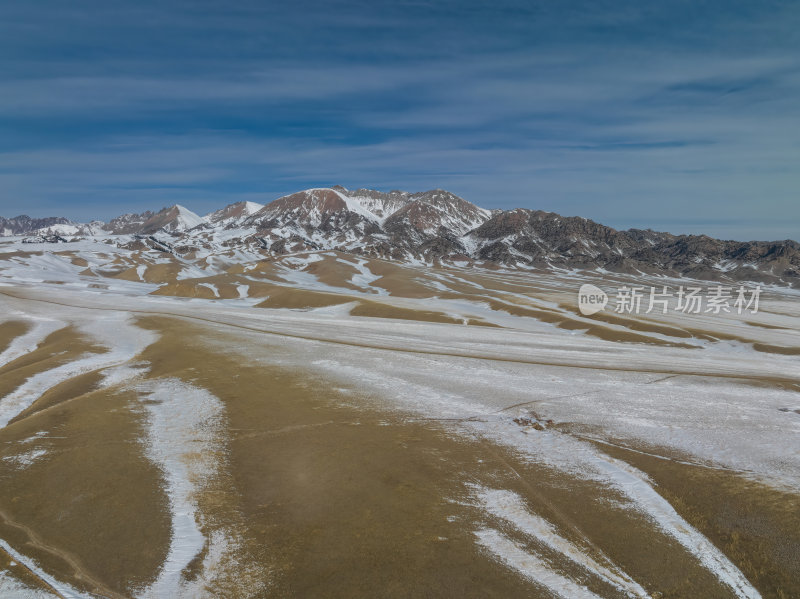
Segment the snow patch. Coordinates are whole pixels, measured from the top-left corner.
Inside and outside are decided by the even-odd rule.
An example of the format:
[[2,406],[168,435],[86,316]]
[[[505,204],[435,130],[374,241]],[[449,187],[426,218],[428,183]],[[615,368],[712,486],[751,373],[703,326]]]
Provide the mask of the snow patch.
[[81,358],[55,368],[35,374],[14,391],[0,400],[0,428],[4,427],[13,419],[29,407],[46,392],[62,382],[85,373],[124,365],[156,339],[156,335],[132,325],[130,314],[120,312],[106,312],[89,322],[78,326],[80,330],[99,343],[109,348],[107,352],[99,354],[86,354]]
[[[12,547],[5,541],[0,538],[0,547],[4,550],[15,560],[33,572],[39,578],[55,590],[62,599],[91,599],[90,595],[81,593],[65,583],[60,582],[42,570],[35,561],[21,554]],[[47,598],[55,596],[53,594],[37,591],[38,595],[33,595],[34,598],[43,597]],[[4,592],[4,583],[0,578],[0,593]],[[7,595],[15,599],[19,599],[20,595],[13,595]]]
[[629,576],[603,556],[608,566],[602,565],[585,553],[585,551],[560,535],[552,524],[539,516],[528,512],[521,497],[512,491],[490,489],[476,485],[474,491],[479,502],[489,513],[510,523],[523,533],[547,546],[631,597],[649,597],[648,593]]
[[148,417],[148,428],[146,440],[146,454],[163,472],[172,515],[172,537],[167,558],[156,581],[138,596],[144,598],[177,597],[197,597],[202,593],[204,580],[188,582],[182,576],[182,571],[202,550],[207,541],[199,526],[199,516],[195,496],[202,481],[215,472],[215,457],[221,450],[222,419],[223,406],[220,400],[205,390],[191,386],[177,379],[165,379],[140,384],[137,389],[146,400],[144,407]]
[[25,469],[35,463],[40,458],[47,454],[47,450],[40,448],[35,449],[22,453],[5,457],[2,459],[17,469]]
[[495,529],[486,528],[475,532],[479,544],[494,555],[498,559],[530,581],[545,588],[559,597],[566,599],[601,599],[584,586],[580,585],[552,570],[544,560],[528,552],[522,547]]

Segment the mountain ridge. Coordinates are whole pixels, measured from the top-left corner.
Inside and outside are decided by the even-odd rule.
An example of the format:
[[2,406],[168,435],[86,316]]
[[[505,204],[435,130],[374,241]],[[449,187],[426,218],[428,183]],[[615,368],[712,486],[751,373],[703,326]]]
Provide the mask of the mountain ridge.
[[655,274],[703,279],[744,280],[793,286],[800,284],[800,245],[795,241],[736,241],[716,239],[705,235],[678,235],[646,229],[618,230],[585,218],[523,208],[489,211],[441,188],[422,192],[355,190],[335,186],[307,189],[283,196],[263,205],[252,202],[235,202],[202,217],[179,205],[168,206],[159,211],[125,214],[105,223],[80,224],[61,217],[34,220],[24,216],[0,220],[0,232],[15,235],[31,235],[28,242],[63,241],[76,237],[162,236],[158,247],[180,248],[184,251],[221,247],[254,249],[268,255],[307,251],[336,250],[370,257],[430,264],[474,264],[493,268],[566,269]]

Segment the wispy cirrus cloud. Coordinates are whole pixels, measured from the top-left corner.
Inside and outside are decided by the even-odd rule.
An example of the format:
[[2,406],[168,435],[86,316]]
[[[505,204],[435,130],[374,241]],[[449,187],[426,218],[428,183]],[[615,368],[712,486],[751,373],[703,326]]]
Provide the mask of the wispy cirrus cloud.
[[301,187],[328,184],[419,189],[444,186],[486,207],[525,206],[587,216],[615,226],[648,226],[676,231],[705,231],[716,221],[716,234],[733,237],[797,237],[800,135],[790,123],[799,122],[800,60],[792,28],[800,23],[797,5],[787,2],[643,3],[625,2],[506,3],[498,8],[481,3],[408,2],[385,7],[363,2],[311,3],[293,8],[266,3],[173,2],[46,4],[50,11],[13,1],[0,8],[0,212],[64,213],[75,218],[110,217],[122,211],[181,201],[202,212],[242,198],[264,201]]

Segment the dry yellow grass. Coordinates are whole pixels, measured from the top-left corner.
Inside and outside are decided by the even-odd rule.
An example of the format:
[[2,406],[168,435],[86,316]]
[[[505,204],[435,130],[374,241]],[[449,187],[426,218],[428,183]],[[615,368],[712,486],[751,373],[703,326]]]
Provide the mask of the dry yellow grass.
[[76,395],[22,418],[0,431],[0,453],[6,457],[23,448],[22,441],[43,430],[47,436],[23,447],[45,449],[47,454],[21,470],[14,469],[13,462],[0,461],[0,536],[20,551],[36,560],[47,572],[81,589],[112,597],[128,597],[134,587],[151,581],[165,557],[169,543],[169,522],[166,498],[160,491],[161,473],[143,455],[141,418],[135,408],[136,396],[105,391]]
[[26,323],[21,321],[7,321],[0,324],[0,352],[5,351],[15,338],[20,336],[29,330],[30,326]]
[[275,287],[269,291],[269,297],[265,300],[257,305],[257,307],[270,308],[307,309],[331,306],[343,304],[354,301],[355,298],[350,296],[286,287]]
[[800,497],[747,480],[734,472],[697,466],[652,456],[642,452],[603,444],[597,446],[612,456],[625,460],[648,474],[655,482],[659,491],[688,522],[694,526],[735,562],[746,577],[757,586],[763,596],[784,599],[800,596],[800,580],[797,576],[796,566],[800,561]]
[[379,278],[373,282],[372,286],[384,289],[392,296],[411,298],[429,298],[439,294],[435,290],[423,284],[419,279],[424,278],[417,269],[382,260],[373,259],[368,262],[369,270]]
[[349,313],[353,316],[360,316],[384,318],[455,324],[464,324],[463,319],[457,319],[440,312],[407,308],[395,306],[390,304],[362,299]]

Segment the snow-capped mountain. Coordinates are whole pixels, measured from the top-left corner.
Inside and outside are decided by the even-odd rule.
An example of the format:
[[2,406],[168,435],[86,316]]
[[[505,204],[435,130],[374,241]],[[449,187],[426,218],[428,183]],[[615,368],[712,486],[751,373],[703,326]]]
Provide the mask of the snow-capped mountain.
[[104,228],[109,233],[118,235],[133,234],[137,233],[142,230],[146,222],[154,216],[153,211],[146,211],[138,214],[134,213],[125,214],[111,220]]
[[368,189],[360,189],[351,191],[341,186],[334,186],[332,189],[351,199],[357,201],[361,207],[377,217],[383,220],[407,204],[410,200],[410,193],[396,190],[386,193]]
[[198,226],[206,222],[203,218],[184,207],[176,204],[162,209],[158,212],[147,211],[138,214],[130,213],[122,215],[113,219],[102,228],[107,232],[115,235],[146,234],[162,231],[173,233],[183,232]]
[[204,220],[213,225],[228,225],[241,222],[262,209],[265,205],[249,201],[240,201],[205,215]]
[[57,225],[67,225],[74,224],[69,219],[61,217],[33,218],[26,215],[21,215],[13,218],[6,218],[0,217],[0,235],[4,236],[25,235],[30,234],[38,230]]
[[101,221],[91,221],[93,222],[83,224],[70,222],[51,225],[37,229],[31,232],[33,236],[59,236],[63,237],[78,236],[95,236],[104,232],[105,223]]
[[371,211],[358,197],[352,197],[337,189],[311,189],[282,197],[270,203],[244,221],[244,225],[251,228],[276,251],[295,251],[299,249],[314,249],[340,247],[352,251],[375,235],[382,232],[380,225],[384,218]]
[[491,212],[481,208],[445,190],[435,190],[409,196],[410,201],[393,213],[385,222],[387,229],[401,231],[406,228],[413,230],[424,236],[436,236],[444,229],[444,234],[461,236],[481,225],[491,217]]
[[140,233],[151,233],[161,230],[169,232],[183,232],[198,226],[204,223],[204,219],[181,205],[174,205],[160,211],[152,216],[143,223]]
[[82,225],[62,218],[40,219],[0,219],[0,228],[7,235],[34,235],[33,240],[57,241],[76,236],[108,236],[123,244],[131,244],[130,235],[140,236],[163,251],[181,252],[244,249],[260,252],[266,256],[305,251],[336,250],[377,258],[432,264],[436,262],[539,269],[562,268],[632,273],[641,272],[708,279],[761,281],[800,285],[800,244],[793,241],[767,242],[722,241],[705,236],[679,236],[647,230],[620,231],[580,217],[563,217],[554,213],[525,209],[488,211],[442,189],[416,193],[400,191],[383,192],[367,189],[349,190],[340,186],[310,189],[284,196],[264,205],[252,202],[236,202],[202,217],[177,204],[155,213],[126,214],[104,224],[98,222]]

